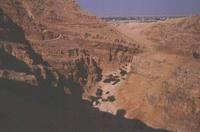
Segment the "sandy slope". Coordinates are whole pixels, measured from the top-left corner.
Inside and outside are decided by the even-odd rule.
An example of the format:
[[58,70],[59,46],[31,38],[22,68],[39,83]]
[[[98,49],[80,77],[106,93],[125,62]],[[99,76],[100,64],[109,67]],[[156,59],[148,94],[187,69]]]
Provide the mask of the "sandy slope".
[[192,16],[192,17],[173,19],[172,19],[160,22],[150,23],[135,23],[121,24],[117,25],[117,28],[128,36],[138,41],[142,44],[148,47],[152,47],[152,46],[150,46],[153,42],[153,47],[160,49],[158,50],[163,50],[170,53],[174,52],[173,53],[185,55],[192,55],[193,52],[199,52],[200,48],[200,40],[199,42],[200,36],[200,17],[198,16]]
[[184,132],[197,132],[200,128],[199,121],[200,123],[200,81],[200,66],[199,59],[193,55],[194,52],[199,53],[200,41],[199,42],[200,34],[200,30],[199,17],[195,15],[194,17],[182,18],[162,22],[148,23],[131,23],[125,24],[121,23],[116,26],[118,30],[122,32],[139,43],[140,47],[146,48],[145,52],[134,57],[132,62],[131,69],[126,78],[120,85],[113,88],[115,94],[116,100],[111,106],[105,105],[98,107],[103,110],[114,113],[120,109],[125,109],[127,118],[136,118],[142,120],[155,127],[167,128],[168,130]]
[[[100,22],[96,17],[90,16],[81,11],[77,4],[72,0],[32,0],[20,1],[22,0],[8,1],[0,0],[0,20],[7,25],[0,25],[1,54],[0,58],[1,64],[6,71],[1,78],[8,80],[7,84],[11,83],[11,87],[15,86],[16,77],[23,80],[17,88],[22,86],[27,87],[26,83],[35,84],[44,87],[48,85],[52,87],[60,87],[53,89],[62,94],[54,95],[57,93],[48,89],[40,89],[56,97],[65,97],[63,93],[72,93],[75,99],[73,104],[80,103],[75,101],[81,99],[82,88],[89,93],[95,84],[101,86],[104,91],[109,90],[110,94],[116,98],[114,102],[106,101],[98,105],[99,110],[116,113],[116,111],[124,109],[120,118],[126,113],[126,118],[137,118],[144,121],[153,127],[166,128],[170,130],[177,130],[183,132],[195,132],[199,130],[200,115],[199,84],[200,66],[198,57],[199,41],[199,17],[186,18],[150,24],[137,24],[119,25],[119,30],[123,32],[140,44],[140,47],[127,37],[114,28],[103,22]],[[120,77],[115,78],[112,84],[108,83],[96,82],[101,77],[101,70],[103,73],[103,81],[110,72]],[[129,64],[126,77],[122,78],[119,74],[118,68],[125,64]],[[108,125],[105,130],[113,126],[106,123]],[[105,124],[95,123],[102,127]],[[143,47],[147,49],[141,54]],[[118,120],[117,123],[116,128],[120,127]],[[75,126],[73,130],[82,128]],[[83,113],[84,116],[88,117],[88,113]],[[81,106],[75,110],[82,110]],[[101,116],[103,119],[107,120],[107,117]],[[191,55],[196,52],[195,58]],[[123,132],[128,128],[125,125]],[[86,127],[83,122],[79,123]],[[27,120],[21,123],[28,123]],[[67,92],[66,88],[72,92]],[[81,117],[77,115],[77,120]],[[96,121],[96,116],[92,117]],[[18,64],[13,67],[12,64]],[[135,130],[133,128],[127,131]],[[16,35],[17,37],[11,37]]]

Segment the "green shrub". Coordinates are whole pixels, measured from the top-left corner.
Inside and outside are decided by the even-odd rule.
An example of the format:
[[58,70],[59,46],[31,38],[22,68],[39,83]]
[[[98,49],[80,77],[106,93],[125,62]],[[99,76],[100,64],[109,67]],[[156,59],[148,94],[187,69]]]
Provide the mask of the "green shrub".
[[96,94],[96,96],[101,97],[103,93],[103,90],[101,89],[97,89]]
[[113,96],[109,96],[107,99],[108,101],[113,102],[117,99]]

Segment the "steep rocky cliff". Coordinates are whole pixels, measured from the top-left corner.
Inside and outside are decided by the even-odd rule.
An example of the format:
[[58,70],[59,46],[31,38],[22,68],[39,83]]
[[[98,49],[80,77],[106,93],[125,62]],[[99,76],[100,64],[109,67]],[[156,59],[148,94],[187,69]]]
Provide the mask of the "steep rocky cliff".
[[1,79],[15,80],[28,83],[32,85],[41,85],[55,87],[62,85],[66,92],[70,94],[69,85],[64,83],[68,82],[75,83],[88,91],[96,82],[101,80],[101,75],[104,70],[104,67],[117,67],[121,64],[131,62],[132,55],[140,52],[137,45],[110,26],[104,23],[99,21],[96,17],[90,16],[80,10],[79,6],[72,0],[60,0],[56,1],[48,0],[30,0],[26,1],[14,0],[8,0],[6,1],[0,0],[0,18],[1,62]]
[[99,20],[93,16],[89,16],[85,13],[81,11],[79,6],[72,0],[0,0],[0,103],[1,107],[0,112],[0,131],[43,131],[53,132],[57,131],[61,132],[66,131],[87,131],[104,132],[117,131],[122,132],[126,131],[130,132],[135,131],[141,132],[152,131],[164,132],[164,130],[150,128],[143,123],[137,120],[124,119],[124,112],[119,110],[116,116],[111,115],[92,108],[91,104],[81,98],[89,99],[98,86],[104,79],[103,75],[112,70],[116,70],[123,65],[128,66],[132,61],[133,56],[143,51],[138,45],[116,30],[111,26]]

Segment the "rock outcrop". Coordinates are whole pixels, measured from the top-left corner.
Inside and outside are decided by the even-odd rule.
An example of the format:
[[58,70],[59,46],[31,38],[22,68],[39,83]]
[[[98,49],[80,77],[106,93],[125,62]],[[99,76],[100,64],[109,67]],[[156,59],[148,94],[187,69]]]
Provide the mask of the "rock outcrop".
[[133,120],[125,119],[123,112],[119,111],[116,116],[93,109],[90,103],[82,100],[82,96],[87,99],[95,89],[96,84],[101,81],[104,72],[117,69],[122,65],[127,65],[132,62],[133,56],[143,51],[139,46],[109,25],[99,20],[93,16],[89,16],[85,13],[81,11],[79,6],[72,0],[0,0],[0,95],[0,102],[1,108],[0,113],[1,119],[0,131],[85,131],[107,132],[114,131],[124,132],[125,131],[153,131],[164,132],[164,130],[150,128],[138,120]]
[[[65,81],[69,81],[75,83],[88,91],[95,83],[101,79],[101,75],[104,68],[104,64],[109,64],[116,63],[116,66],[126,62],[131,62],[132,55],[140,52],[137,46],[113,28],[104,23],[99,21],[96,17],[89,16],[81,11],[78,5],[73,0],[64,0],[54,1],[50,0],[42,1],[44,0],[28,1],[10,0],[8,1],[0,1],[0,29],[1,37],[0,35],[1,45],[1,59],[2,75],[2,79],[15,80],[21,77],[20,81],[24,81],[34,85],[49,85],[53,87],[57,87],[64,84]],[[4,71],[8,71],[8,75],[5,75]],[[9,76],[13,74],[14,78]],[[67,86],[62,86],[66,89]]]

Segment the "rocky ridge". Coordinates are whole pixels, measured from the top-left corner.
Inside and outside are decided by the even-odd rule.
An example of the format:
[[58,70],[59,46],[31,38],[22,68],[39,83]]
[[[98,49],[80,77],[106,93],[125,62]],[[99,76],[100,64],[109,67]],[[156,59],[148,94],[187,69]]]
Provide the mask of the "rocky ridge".
[[125,36],[109,25],[97,19],[96,17],[87,15],[87,13],[81,11],[79,6],[72,0],[5,0],[0,0],[0,92],[0,103],[2,107],[0,111],[1,120],[0,130],[5,131],[17,131],[61,131],[89,131],[104,132],[117,131],[121,132],[128,131],[157,131],[161,132],[166,130],[150,128],[138,120],[130,120],[124,118],[124,113],[119,110],[116,116],[107,113],[101,112],[97,109],[92,108],[91,103],[81,99],[89,99],[97,85],[103,81],[105,73],[111,70],[118,70],[120,66],[130,64],[134,55],[141,53],[142,49],[136,43]]

